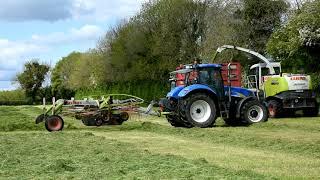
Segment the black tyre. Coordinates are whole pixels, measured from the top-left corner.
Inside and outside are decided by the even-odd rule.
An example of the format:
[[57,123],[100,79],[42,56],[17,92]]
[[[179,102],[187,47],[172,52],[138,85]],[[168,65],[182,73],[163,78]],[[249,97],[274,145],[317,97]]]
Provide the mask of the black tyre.
[[264,122],[268,120],[268,112],[266,107],[258,101],[256,100],[252,100],[254,101],[249,101],[244,104],[241,109],[241,119],[244,123],[249,124]]
[[174,127],[185,127],[183,123],[179,120],[179,116],[173,115],[167,115],[166,118],[170,124]]
[[305,109],[303,111],[304,116],[309,117],[317,117],[319,113],[319,105],[316,101],[315,103],[315,107],[311,108]]
[[205,94],[200,93],[198,94],[194,94],[190,96],[184,100],[185,102],[185,114],[180,118],[185,118],[192,126],[204,128],[208,127],[212,127],[217,117],[217,112],[215,104],[213,100],[209,96]]
[[56,131],[60,131],[62,130],[64,126],[64,122],[62,118],[60,116],[56,115],[51,115],[53,116],[49,116],[46,120],[45,123],[45,127],[49,132]]
[[129,114],[126,112],[121,112],[120,115],[121,120],[123,121],[127,121],[129,118]]
[[102,126],[104,122],[102,118],[98,117],[95,119],[95,124],[97,127]]
[[283,115],[283,110],[282,103],[276,100],[270,100],[269,102],[268,100],[268,104],[267,102],[268,106],[269,116],[272,118],[276,118],[284,116]]

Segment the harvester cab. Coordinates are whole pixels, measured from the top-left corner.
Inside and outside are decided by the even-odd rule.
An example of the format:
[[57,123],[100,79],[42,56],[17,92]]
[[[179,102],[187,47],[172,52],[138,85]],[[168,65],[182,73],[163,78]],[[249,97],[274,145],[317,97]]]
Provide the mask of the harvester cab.
[[[244,88],[236,87],[226,86],[224,84],[221,72],[221,64],[194,64],[192,65],[188,65],[180,66],[177,71],[170,73],[171,91],[167,94],[167,98],[162,99],[160,102],[160,106],[162,110],[161,114],[165,116],[172,126],[179,127],[200,127],[204,128],[213,126],[218,116],[221,116],[228,125],[238,125],[249,124],[266,121],[267,119],[267,111],[264,105],[260,103],[250,90]],[[228,67],[229,71],[232,69],[231,63]],[[232,74],[228,73],[229,80]]]
[[[245,80],[248,87],[253,90],[259,90],[263,92],[263,91],[264,89],[264,83],[268,78],[275,77],[279,77],[282,75],[281,70],[282,72],[281,65],[279,62],[270,62],[270,66],[271,66],[275,73],[271,75],[270,72],[270,67],[268,67],[266,63],[260,63],[252,65],[250,68],[248,75]],[[262,92],[262,96],[264,96],[264,95]]]

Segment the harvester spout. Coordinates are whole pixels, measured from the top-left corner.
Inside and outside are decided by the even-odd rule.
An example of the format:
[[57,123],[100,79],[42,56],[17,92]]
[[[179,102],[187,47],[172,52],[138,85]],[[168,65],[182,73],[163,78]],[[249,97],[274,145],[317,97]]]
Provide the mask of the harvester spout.
[[215,54],[214,55],[213,60],[214,62],[218,55],[218,54],[225,50],[230,49],[234,49],[240,51],[245,52],[249,54],[253,55],[257,57],[262,61],[265,63],[266,63],[266,65],[269,69],[269,73],[272,75],[276,74],[274,69],[270,61],[262,55],[257,52],[244,48],[231,45],[224,45],[222,46],[217,49]]

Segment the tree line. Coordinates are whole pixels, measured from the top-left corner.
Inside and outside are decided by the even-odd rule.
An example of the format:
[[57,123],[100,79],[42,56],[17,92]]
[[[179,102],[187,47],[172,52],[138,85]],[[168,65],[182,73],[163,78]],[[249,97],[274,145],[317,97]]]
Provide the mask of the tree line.
[[[289,1],[282,0],[152,0],[142,5],[141,9],[134,17],[120,22],[114,27],[108,30],[105,34],[97,43],[96,47],[84,53],[73,52],[59,61],[51,71],[51,91],[50,95],[62,98],[73,96],[78,92],[82,95],[88,93],[104,93],[119,91],[139,95],[148,100],[159,97],[164,96],[169,87],[167,81],[169,72],[174,70],[180,64],[191,63],[194,58],[199,58],[204,62],[211,62],[216,49],[221,45],[228,44],[249,48],[281,62],[286,72],[302,72],[313,75],[315,88],[319,83],[320,23],[320,1],[308,1],[294,8],[290,7]],[[258,60],[240,52],[228,51],[221,55],[216,63],[230,61],[239,61],[246,68]],[[35,100],[39,85],[39,81],[43,80],[42,76],[35,79],[33,86],[25,84],[24,79],[31,79],[25,74],[30,68],[27,63],[25,71],[17,76],[22,88],[26,89],[27,95]],[[36,72],[44,75],[49,71],[48,67],[42,67]]]

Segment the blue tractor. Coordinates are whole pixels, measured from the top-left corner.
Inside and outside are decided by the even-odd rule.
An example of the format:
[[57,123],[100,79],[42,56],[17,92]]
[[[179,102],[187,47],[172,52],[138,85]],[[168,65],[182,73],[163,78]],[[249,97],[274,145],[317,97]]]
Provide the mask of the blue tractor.
[[[179,70],[170,73],[171,91],[168,93],[166,98],[160,100],[160,109],[162,115],[165,115],[171,125],[177,127],[202,127],[200,128],[212,127],[219,116],[223,118],[226,124],[233,126],[238,125],[249,125],[253,123],[265,122],[268,118],[268,113],[264,103],[260,102],[253,92],[247,89],[236,87],[231,87],[231,83],[227,86],[224,85],[221,73],[221,65],[217,64],[194,64],[182,66]],[[230,71],[232,67],[230,63],[228,66],[228,82],[230,82],[231,74]]]

